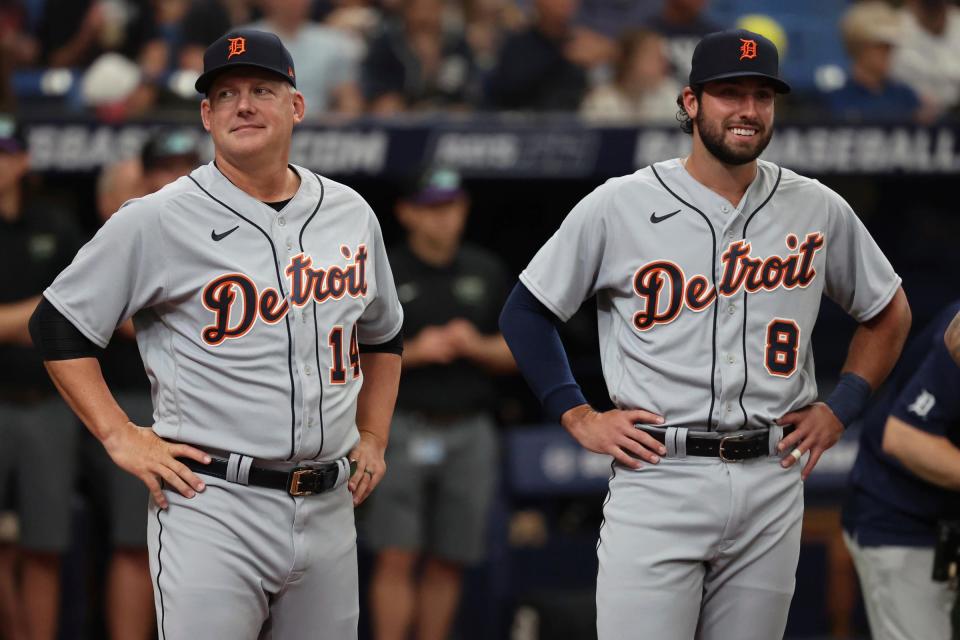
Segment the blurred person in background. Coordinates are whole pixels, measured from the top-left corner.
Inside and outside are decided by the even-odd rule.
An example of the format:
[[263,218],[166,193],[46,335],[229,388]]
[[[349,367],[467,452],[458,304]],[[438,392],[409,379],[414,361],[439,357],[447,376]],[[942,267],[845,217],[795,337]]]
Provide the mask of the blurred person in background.
[[[28,13],[25,0],[3,0],[0,4],[0,51],[2,49],[4,72],[11,68],[34,65],[37,61],[39,56],[39,45],[30,28]],[[10,111],[9,107],[1,107],[6,112]]]
[[645,29],[626,32],[621,39],[612,82],[606,83],[596,87],[589,93],[581,106],[581,114],[592,120],[620,122],[674,122],[676,114],[676,99],[683,87],[673,79],[669,62],[665,55],[664,40],[658,33]]
[[383,32],[370,45],[363,67],[363,92],[370,112],[376,114],[391,114],[406,110],[463,109],[475,105],[478,95],[477,74],[471,51],[462,32],[446,32],[443,25],[444,0],[403,0],[399,23],[387,25]]
[[899,16],[891,6],[882,0],[865,0],[851,6],[843,16],[840,27],[845,48],[850,59],[850,73],[844,86],[825,95],[826,106],[834,117],[848,120],[867,121],[886,121],[909,120],[929,123],[935,113],[923,104],[919,96],[908,86],[891,78],[891,65],[893,49],[900,40],[901,33]]
[[[147,551],[147,522],[142,510],[150,498],[143,483],[114,464],[98,441],[81,426],[81,475],[86,474],[88,492],[97,512],[104,515],[111,552],[106,584],[106,619],[109,636],[112,640],[149,640],[154,634],[154,603]],[[97,207],[99,219],[104,223],[127,201],[153,192],[196,168],[200,164],[193,133],[159,130],[146,141],[140,157],[122,161],[104,169],[97,183]],[[124,411],[137,424],[153,423],[153,408],[150,395],[150,387],[136,343],[132,321],[127,321],[118,329],[117,334],[99,358],[104,377]]]
[[864,419],[857,458],[850,475],[850,485],[842,514],[844,538],[858,572],[873,640],[945,640],[951,637],[950,611],[957,595],[946,582],[932,581],[938,521],[960,520],[960,329],[960,299],[943,310],[910,344],[891,376],[890,383]]
[[515,2],[508,0],[464,0],[463,5],[464,11],[465,35],[475,62],[481,73],[490,71],[496,65],[498,52],[508,34],[518,31],[524,26],[526,18]]
[[366,518],[367,541],[377,553],[370,594],[375,640],[406,640],[412,629],[417,640],[447,640],[460,598],[463,568],[484,559],[488,512],[497,481],[497,442],[491,409],[497,400],[493,374],[514,372],[514,361],[497,327],[497,317],[507,292],[507,269],[493,253],[461,242],[470,203],[456,171],[432,167],[408,189],[395,210],[407,234],[407,244],[389,253],[408,334],[403,355],[403,373],[386,459],[389,471],[373,497]]
[[209,44],[231,29],[260,19],[262,15],[257,6],[258,0],[192,0],[189,8],[181,22],[182,44],[179,55],[179,68],[186,70],[193,70],[199,75],[203,69],[203,55]]
[[614,40],[620,39],[627,31],[631,31],[643,26],[649,18],[662,9],[663,0],[581,0],[577,21],[580,26],[593,30]]
[[487,87],[490,104],[499,109],[541,111],[577,111],[588,87],[588,71],[592,66],[613,59],[613,52],[608,40],[592,32],[576,28],[574,21],[578,8],[578,0],[534,0],[533,23],[526,29],[507,37],[499,55],[499,59],[488,80]]
[[171,66],[171,48],[161,32],[158,16],[166,16],[171,9],[174,20],[187,6],[184,0],[45,0],[38,27],[38,36],[43,64],[50,67],[64,67],[84,70],[81,92],[85,104],[95,107],[104,119],[115,120],[142,113],[155,103],[158,93],[157,83]]
[[18,552],[20,563],[20,580],[16,605],[25,620],[28,640],[53,640],[56,634],[60,603],[60,573],[62,556],[69,546],[78,437],[75,421],[50,382],[29,337],[27,323],[43,289],[71,261],[83,240],[72,213],[40,202],[26,194],[22,181],[29,169],[29,156],[24,138],[12,118],[0,116],[0,363],[0,491],[0,500],[11,494],[19,522]]
[[261,0],[260,5],[263,11],[263,18],[244,27],[274,33],[279,37],[290,52],[297,71],[297,87],[305,97],[307,117],[315,118],[324,113],[333,112],[349,115],[359,114],[364,106],[359,86],[359,68],[363,44],[340,30],[314,22],[310,18],[311,0]]
[[725,28],[704,17],[709,0],[663,0],[661,10],[647,19],[645,26],[661,34],[666,40],[666,50],[673,69],[674,77],[681,85],[685,85],[689,76],[692,54],[696,46],[703,36]]
[[960,9],[946,0],[907,0],[900,12],[901,28],[900,37],[894,47],[891,77],[909,86],[939,112],[955,109],[960,101]]
[[[11,509],[12,505],[7,504],[4,497],[0,497],[0,638],[7,640],[26,640],[26,629],[24,617],[18,601],[16,578],[17,557],[16,544],[18,536],[16,515]],[[6,466],[6,462],[0,461],[0,470]]]
[[365,54],[367,42],[381,29],[382,19],[381,13],[375,0],[320,0],[313,3],[312,14],[315,20],[328,26],[342,31],[355,38],[360,42]]

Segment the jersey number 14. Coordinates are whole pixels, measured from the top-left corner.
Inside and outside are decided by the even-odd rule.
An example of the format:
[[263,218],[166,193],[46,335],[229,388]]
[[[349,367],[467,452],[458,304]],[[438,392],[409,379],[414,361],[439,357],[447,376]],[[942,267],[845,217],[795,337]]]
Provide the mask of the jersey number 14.
[[348,363],[345,363],[344,354],[344,328],[337,324],[331,330],[328,336],[328,344],[330,348],[332,365],[329,370],[331,384],[344,384],[347,379],[347,366],[352,370],[352,379],[358,379],[361,373],[359,351],[356,325],[351,328],[348,355]]

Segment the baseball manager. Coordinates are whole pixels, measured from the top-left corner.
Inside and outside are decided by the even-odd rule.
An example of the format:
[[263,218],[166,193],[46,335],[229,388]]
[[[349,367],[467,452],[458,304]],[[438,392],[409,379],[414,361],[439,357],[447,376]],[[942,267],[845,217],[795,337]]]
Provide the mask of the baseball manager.
[[[142,479],[150,490],[148,541],[160,640],[292,638],[356,639],[359,601],[353,506],[363,501],[385,473],[384,454],[399,379],[402,316],[377,219],[365,201],[349,188],[288,162],[293,127],[303,119],[304,105],[291,56],[276,36],[249,29],[227,34],[207,48],[197,90],[206,96],[201,103],[202,123],[214,142],[215,160],[146,197],[125,203],[46,290],[30,326],[58,390],[119,466]],[[117,405],[102,378],[96,356],[121,322],[131,317],[152,390],[153,426],[134,425]]]

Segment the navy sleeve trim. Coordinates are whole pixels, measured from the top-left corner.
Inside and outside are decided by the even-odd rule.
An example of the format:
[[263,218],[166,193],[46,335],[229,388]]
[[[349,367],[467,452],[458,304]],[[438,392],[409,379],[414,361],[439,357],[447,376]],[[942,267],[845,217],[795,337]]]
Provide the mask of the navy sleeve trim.
[[552,419],[558,421],[567,410],[587,403],[580,387],[575,380],[557,328],[558,318],[532,294],[526,286],[518,282],[508,297],[500,317],[499,326],[521,372],[541,403],[546,414]]
[[361,353],[392,353],[398,355],[402,355],[403,351],[403,333],[401,328],[394,337],[387,341],[379,344],[369,344],[359,343],[359,349]]
[[34,344],[45,361],[64,360],[98,356],[103,351],[85,336],[57,309],[45,297],[41,297],[41,301],[36,308],[29,321],[29,331]]

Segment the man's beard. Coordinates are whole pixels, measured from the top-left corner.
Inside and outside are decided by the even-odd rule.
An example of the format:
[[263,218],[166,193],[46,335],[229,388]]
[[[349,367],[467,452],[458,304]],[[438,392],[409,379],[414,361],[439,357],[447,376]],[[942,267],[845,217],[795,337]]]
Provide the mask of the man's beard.
[[714,128],[705,122],[702,106],[695,119],[699,136],[705,148],[721,162],[728,165],[737,166],[750,163],[760,156],[769,143],[772,137],[772,129],[756,131],[754,135],[756,141],[753,147],[743,148],[734,148],[724,142],[726,128]]

